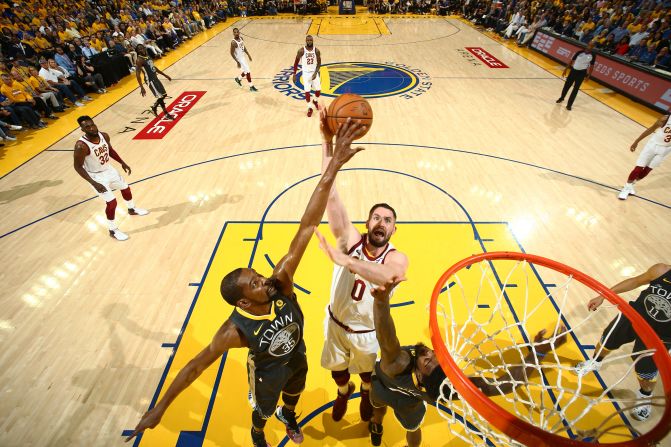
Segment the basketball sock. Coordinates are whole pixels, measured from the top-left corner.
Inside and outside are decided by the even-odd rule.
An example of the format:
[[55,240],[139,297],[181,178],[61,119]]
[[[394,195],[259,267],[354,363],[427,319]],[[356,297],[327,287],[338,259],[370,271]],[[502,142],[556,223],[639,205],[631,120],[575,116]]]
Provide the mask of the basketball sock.
[[120,191],[122,195],[123,198],[127,201],[133,200],[132,199],[132,193],[130,187],[127,187],[127,188]]
[[247,73],[246,76],[246,78],[248,82],[251,85],[249,86],[253,86],[253,84],[251,78],[251,73]]
[[349,389],[349,385],[350,373],[346,369],[341,371],[332,371],[331,373],[332,377],[338,386],[339,390],[342,394],[346,394]]
[[305,92],[305,99],[309,106],[310,102],[310,98],[311,98],[310,92]]
[[644,167],[642,171],[639,175],[637,179],[637,180],[641,180],[647,176],[652,170],[652,168],[648,167]]
[[645,168],[640,166],[636,166],[630,173],[628,179],[627,178],[627,183],[632,183],[636,180],[640,178],[639,177],[641,173]]
[[372,375],[371,371],[367,373],[360,373],[359,375],[361,379],[361,389],[364,390],[369,390],[371,386]]
[[[116,199],[111,200],[113,201],[106,202],[106,206],[105,213],[108,220],[113,222],[115,218],[115,212],[117,205],[117,203]],[[112,229],[116,228],[115,224],[114,228],[109,228]]]

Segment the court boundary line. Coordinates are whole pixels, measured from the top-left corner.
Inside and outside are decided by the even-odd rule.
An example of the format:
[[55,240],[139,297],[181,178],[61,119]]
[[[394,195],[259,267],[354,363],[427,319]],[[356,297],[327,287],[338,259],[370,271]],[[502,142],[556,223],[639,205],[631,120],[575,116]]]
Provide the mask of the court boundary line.
[[[620,188],[607,185],[598,181],[535,164],[505,157],[462,149],[458,149],[433,146],[402,143],[362,142],[364,145],[389,146],[414,148],[435,150],[480,156],[530,167],[586,182],[617,192]],[[193,163],[165,171],[134,181],[129,185],[134,185],[161,176],[202,165],[225,160],[242,156],[252,155],[280,150],[297,149],[303,149],[322,145],[320,144],[310,144],[287,146],[272,148],[260,149],[228,155]],[[48,214],[0,235],[0,240],[19,231],[72,208],[97,198],[97,196],[93,196]],[[638,195],[634,196],[635,198],[654,205],[671,210],[671,204],[667,204]]]

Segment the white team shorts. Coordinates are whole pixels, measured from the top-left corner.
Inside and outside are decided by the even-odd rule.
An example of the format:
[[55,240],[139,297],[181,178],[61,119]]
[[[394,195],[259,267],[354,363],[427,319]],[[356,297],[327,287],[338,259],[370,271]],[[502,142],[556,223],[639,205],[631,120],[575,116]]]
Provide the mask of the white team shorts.
[[379,347],[375,331],[367,333],[359,334],[348,333],[334,322],[327,316],[325,322],[325,338],[321,360],[321,366],[326,369],[333,371],[338,371],[347,370],[353,374],[359,374],[373,371]]
[[304,88],[304,92],[308,93],[312,90],[317,91],[321,91],[321,82],[319,72],[313,81],[312,77],[315,72],[303,72],[302,76]]
[[246,58],[247,57],[241,57],[239,61],[240,65],[240,70],[245,74],[250,73],[250,69],[249,64]]
[[637,166],[655,168],[659,167],[664,159],[671,153],[671,147],[659,145],[649,141],[645,146],[639,156],[636,163]]
[[[115,199],[115,197],[112,191],[117,190],[122,190],[128,188],[127,184],[116,169],[110,167],[104,171],[93,173],[89,173],[89,176],[95,181],[105,186],[106,190],[104,193],[100,193],[96,192],[105,202],[109,202]],[[95,190],[95,188],[91,187]]]

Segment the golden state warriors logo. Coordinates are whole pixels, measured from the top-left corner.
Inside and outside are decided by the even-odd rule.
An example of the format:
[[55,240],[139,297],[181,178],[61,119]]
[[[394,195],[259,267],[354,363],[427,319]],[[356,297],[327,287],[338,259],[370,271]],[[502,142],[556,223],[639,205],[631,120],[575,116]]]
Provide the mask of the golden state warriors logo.
[[[420,95],[428,91],[432,85],[429,75],[420,69],[401,64],[390,62],[383,63],[365,62],[339,62],[322,65],[320,69],[321,87],[321,92],[323,96],[335,97],[345,93],[354,93],[366,98],[375,98],[399,95],[404,98],[409,99]],[[273,79],[273,84],[275,88],[286,95],[295,99],[304,100],[302,72],[297,72],[297,82],[293,84],[293,67],[284,70],[276,75]]]

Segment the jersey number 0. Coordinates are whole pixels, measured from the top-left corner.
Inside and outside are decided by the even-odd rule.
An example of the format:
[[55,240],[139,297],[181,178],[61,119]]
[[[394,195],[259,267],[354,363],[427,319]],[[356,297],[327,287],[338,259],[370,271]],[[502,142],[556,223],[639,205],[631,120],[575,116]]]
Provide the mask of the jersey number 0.
[[364,281],[360,279],[356,279],[353,286],[351,293],[351,296],[354,301],[361,301],[366,288],[366,285]]

